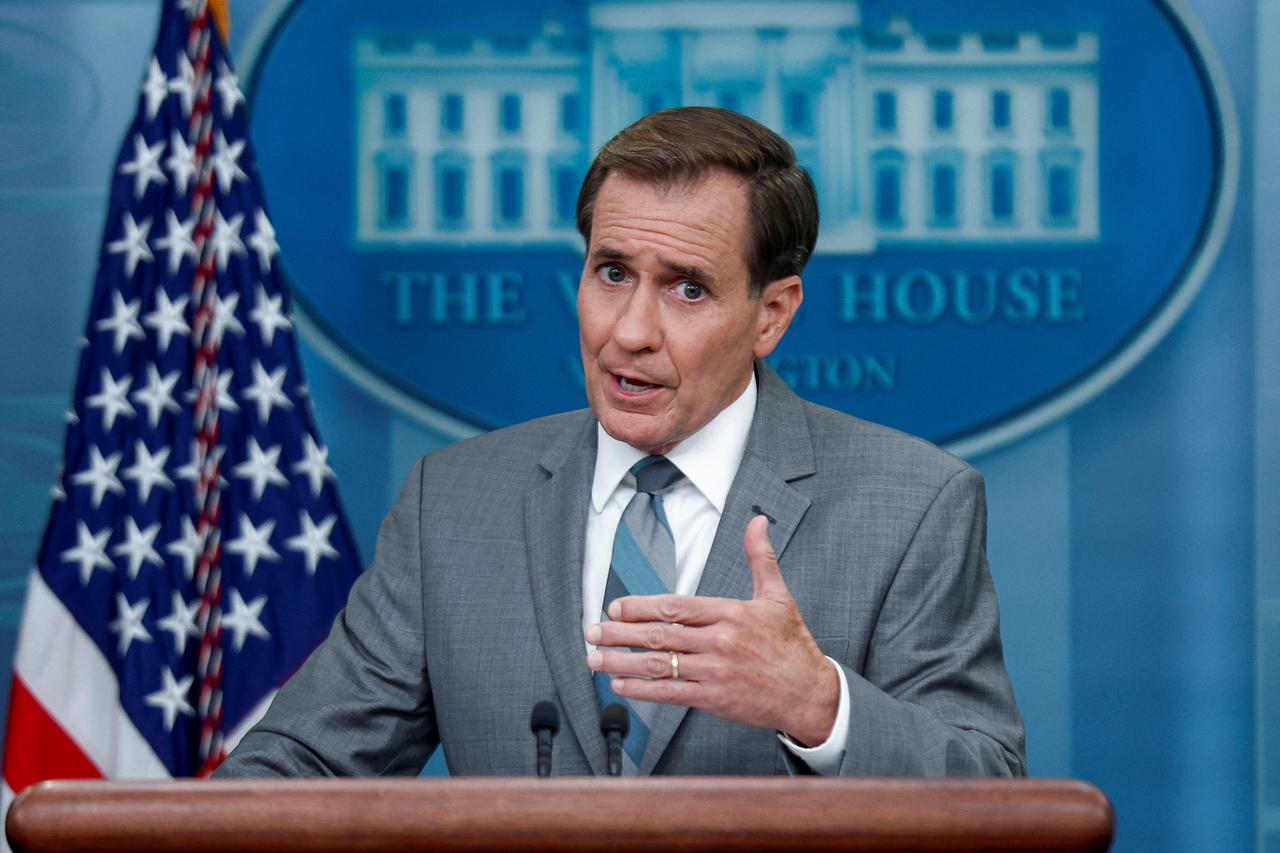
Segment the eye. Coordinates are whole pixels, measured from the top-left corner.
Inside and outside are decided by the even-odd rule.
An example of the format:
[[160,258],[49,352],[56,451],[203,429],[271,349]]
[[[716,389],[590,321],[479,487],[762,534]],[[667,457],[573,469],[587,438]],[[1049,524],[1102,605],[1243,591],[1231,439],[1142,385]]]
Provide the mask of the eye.
[[626,281],[627,277],[627,273],[620,265],[614,264],[608,264],[601,267],[599,273],[600,277],[609,283],[620,284]]
[[678,284],[676,289],[679,295],[684,299],[688,301],[696,301],[705,296],[706,290],[703,285],[693,282],[686,281]]

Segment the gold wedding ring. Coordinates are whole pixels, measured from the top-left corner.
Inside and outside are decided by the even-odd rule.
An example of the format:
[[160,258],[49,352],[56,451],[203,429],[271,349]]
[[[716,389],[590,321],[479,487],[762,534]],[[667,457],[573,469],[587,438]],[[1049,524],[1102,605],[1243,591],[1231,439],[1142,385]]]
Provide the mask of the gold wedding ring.
[[679,659],[677,651],[671,651],[671,679],[675,680],[679,680]]

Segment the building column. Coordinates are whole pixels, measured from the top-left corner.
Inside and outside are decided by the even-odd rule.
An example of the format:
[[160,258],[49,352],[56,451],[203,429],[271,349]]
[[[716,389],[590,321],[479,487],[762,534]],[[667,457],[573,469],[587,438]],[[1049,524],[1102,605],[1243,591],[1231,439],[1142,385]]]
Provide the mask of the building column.
[[782,71],[781,48],[787,31],[778,28],[760,29],[758,33],[765,59],[764,79],[762,80],[760,112],[763,124],[778,132],[782,131],[782,96],[781,75]]

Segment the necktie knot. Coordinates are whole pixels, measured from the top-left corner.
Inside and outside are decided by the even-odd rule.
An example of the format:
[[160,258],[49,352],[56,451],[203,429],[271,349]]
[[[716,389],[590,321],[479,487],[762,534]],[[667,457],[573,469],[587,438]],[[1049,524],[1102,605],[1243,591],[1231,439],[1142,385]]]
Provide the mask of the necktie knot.
[[684,478],[683,474],[676,465],[663,456],[648,456],[636,463],[630,470],[636,481],[638,491],[650,494],[657,494],[669,488]]

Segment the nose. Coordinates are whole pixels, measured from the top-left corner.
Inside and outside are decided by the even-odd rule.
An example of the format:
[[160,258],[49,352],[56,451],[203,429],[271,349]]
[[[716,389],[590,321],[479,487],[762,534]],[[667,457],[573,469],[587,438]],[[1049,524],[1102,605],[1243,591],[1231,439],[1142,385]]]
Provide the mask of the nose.
[[644,285],[632,288],[615,320],[611,336],[615,344],[629,352],[639,352],[660,349],[663,338],[660,311],[660,298],[655,289]]

